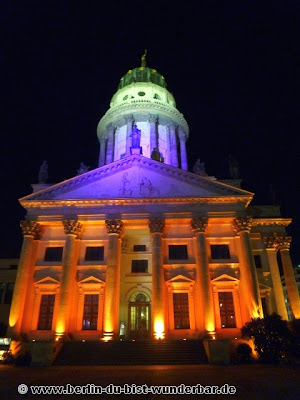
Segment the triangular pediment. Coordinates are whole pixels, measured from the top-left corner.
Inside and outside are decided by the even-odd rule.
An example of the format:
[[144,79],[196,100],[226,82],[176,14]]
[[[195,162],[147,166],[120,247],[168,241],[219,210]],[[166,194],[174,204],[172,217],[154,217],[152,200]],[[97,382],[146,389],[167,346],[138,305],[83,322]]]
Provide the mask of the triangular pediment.
[[211,281],[214,282],[219,282],[226,281],[239,282],[239,279],[233,277],[227,274],[223,274],[221,275]]
[[181,283],[185,282],[186,283],[191,283],[195,281],[185,276],[181,275],[176,275],[176,276],[167,281],[167,283]]
[[76,201],[128,199],[169,198],[184,198],[188,197],[199,198],[238,197],[248,203],[254,194],[220,182],[212,178],[197,175],[142,156],[134,155],[77,176],[34,193],[20,199],[21,204],[28,207],[30,202],[59,201]]
[[57,284],[61,283],[57,280],[49,276],[48,276],[46,277],[45,277],[35,282],[36,286],[38,283],[38,285],[43,284]]
[[91,284],[105,284],[105,282],[100,279],[99,279],[94,276],[89,276],[79,281],[78,283],[83,284],[83,283],[88,284],[86,283]]

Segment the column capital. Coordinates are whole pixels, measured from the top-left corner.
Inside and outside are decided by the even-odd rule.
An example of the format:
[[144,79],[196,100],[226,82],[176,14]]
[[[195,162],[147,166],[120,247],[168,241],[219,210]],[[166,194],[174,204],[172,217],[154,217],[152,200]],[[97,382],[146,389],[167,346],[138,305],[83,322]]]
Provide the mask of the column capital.
[[169,129],[170,130],[176,131],[175,130],[177,126],[173,121],[169,121],[171,122],[167,123],[167,126]]
[[284,235],[279,236],[278,234],[277,239],[277,241],[276,245],[278,250],[288,250],[290,249],[290,245],[292,240],[292,237]]
[[277,234],[274,233],[268,236],[264,237],[263,238],[263,239],[266,249],[273,249],[278,250],[277,245]]
[[153,233],[163,233],[165,225],[165,221],[164,218],[158,217],[153,217],[149,218],[149,224],[150,232]]
[[116,127],[111,123],[109,123],[106,127],[108,132],[111,133],[113,133],[115,131]]
[[122,232],[123,228],[123,223],[121,219],[106,219],[105,221],[108,234],[117,234],[120,236]]
[[185,132],[183,130],[179,129],[178,134],[180,141],[186,141],[186,137],[187,139]]
[[193,217],[191,221],[191,226],[194,233],[204,233],[207,227],[208,223],[208,218],[206,217]]
[[125,118],[126,123],[130,123],[131,121],[131,124],[134,120],[134,116],[132,115],[126,115]]
[[80,238],[82,233],[82,224],[76,220],[64,220],[62,221],[64,229],[66,235],[71,234],[69,235],[74,235],[78,238]]
[[35,239],[39,240],[41,238],[42,232],[42,228],[40,224],[35,221],[26,221],[26,220],[20,222],[20,226],[22,231],[23,236],[31,236]]
[[252,217],[247,216],[245,217],[239,217],[234,219],[233,224],[234,229],[237,233],[244,232],[242,231],[250,233],[252,222]]
[[149,117],[149,122],[152,123],[156,123],[158,119],[158,115],[150,114]]

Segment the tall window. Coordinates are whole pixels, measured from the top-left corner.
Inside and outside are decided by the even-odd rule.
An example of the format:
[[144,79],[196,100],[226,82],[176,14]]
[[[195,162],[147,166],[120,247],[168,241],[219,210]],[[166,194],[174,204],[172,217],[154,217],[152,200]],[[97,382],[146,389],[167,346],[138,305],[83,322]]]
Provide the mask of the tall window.
[[39,317],[38,326],[38,330],[51,330],[52,328],[52,324],[53,314],[55,299],[55,295],[42,295],[41,298],[40,310]]
[[260,268],[262,268],[261,257],[260,255],[254,255],[254,259],[256,268],[262,269]]
[[236,327],[236,323],[234,307],[233,298],[232,292],[220,292],[218,293],[219,299],[219,303],[221,322],[221,327],[224,328],[234,328]]
[[190,327],[189,316],[189,310],[188,293],[173,293],[173,297],[174,319],[174,328],[177,329],[189,329]]
[[169,245],[169,260],[187,260],[188,258],[187,245]]
[[62,261],[63,247],[47,247],[46,250],[45,254],[44,261]]
[[229,246],[227,245],[211,245],[211,255],[212,259],[230,259],[230,255]]
[[85,261],[103,261],[104,259],[104,246],[95,246],[93,247],[88,247],[86,248]]
[[132,273],[147,273],[148,271],[148,260],[132,260]]
[[84,307],[83,320],[82,329],[85,330],[97,330],[98,314],[99,295],[97,294],[91,294],[89,295],[85,295],[84,298]]

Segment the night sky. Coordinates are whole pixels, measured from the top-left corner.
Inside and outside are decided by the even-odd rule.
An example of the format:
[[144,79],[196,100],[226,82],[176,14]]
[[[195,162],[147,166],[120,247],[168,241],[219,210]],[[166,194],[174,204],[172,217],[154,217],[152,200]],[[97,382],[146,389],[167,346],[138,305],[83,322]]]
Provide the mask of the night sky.
[[148,48],[148,66],[156,69],[165,77],[169,90],[174,94],[179,111],[183,113],[190,127],[190,137],[187,145],[190,171],[198,156],[205,162],[207,173],[220,179],[229,177],[227,158],[230,152],[239,161],[243,188],[255,193],[254,204],[270,204],[272,200],[270,188],[271,183],[284,217],[294,218],[288,233],[293,236],[292,255],[294,264],[300,264],[300,199],[299,176],[300,154],[299,142],[300,126],[299,120],[300,32],[300,2],[286,0],[200,1],[193,7],[190,2],[138,1],[33,1],[3,2],[0,20],[2,43],[1,55],[3,115],[1,119],[1,199],[0,258],[18,257],[21,244],[19,222],[26,215],[17,199],[31,192],[30,183],[37,183],[39,167],[44,159],[49,163],[49,182],[55,183],[76,175],[81,160],[93,169],[97,167],[99,148],[96,132],[98,122],[107,110],[120,79],[128,70],[140,65],[140,55]]

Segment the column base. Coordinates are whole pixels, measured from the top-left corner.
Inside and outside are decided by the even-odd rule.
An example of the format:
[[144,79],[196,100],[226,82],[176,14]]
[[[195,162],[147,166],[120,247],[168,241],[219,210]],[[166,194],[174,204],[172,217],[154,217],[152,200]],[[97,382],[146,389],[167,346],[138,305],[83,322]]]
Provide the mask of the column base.
[[114,332],[105,332],[103,333],[103,337],[104,338],[100,339],[106,342],[113,340],[114,336]]

